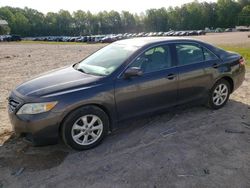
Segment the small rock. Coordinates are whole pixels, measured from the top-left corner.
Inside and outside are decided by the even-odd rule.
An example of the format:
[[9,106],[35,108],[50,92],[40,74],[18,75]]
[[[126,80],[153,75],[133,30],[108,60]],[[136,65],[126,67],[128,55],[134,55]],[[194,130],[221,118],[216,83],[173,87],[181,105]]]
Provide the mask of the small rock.
[[4,58],[8,58],[7,59],[12,57],[8,56],[5,56]]
[[204,170],[203,168],[204,174],[210,174],[210,173],[209,169],[205,168]]
[[192,174],[180,174],[176,176],[180,177],[191,177],[195,175]]
[[18,176],[22,174],[25,168],[23,167],[19,168],[16,172],[11,173],[11,175]]
[[240,131],[231,129],[226,129],[225,132],[228,133],[233,133],[244,134],[245,132],[244,131]]
[[173,128],[170,128],[167,130],[159,134],[161,134],[161,136],[165,137],[169,135],[175,134],[177,131],[175,127],[171,127]]
[[250,123],[243,122],[241,123],[245,126],[243,127],[250,128]]
[[104,171],[106,171],[106,172],[110,170],[111,168],[111,166],[110,165],[106,165],[105,167],[104,165]]
[[28,55],[28,57],[31,57],[31,55]]
[[241,119],[245,119],[246,117],[247,116],[243,115],[242,114]]

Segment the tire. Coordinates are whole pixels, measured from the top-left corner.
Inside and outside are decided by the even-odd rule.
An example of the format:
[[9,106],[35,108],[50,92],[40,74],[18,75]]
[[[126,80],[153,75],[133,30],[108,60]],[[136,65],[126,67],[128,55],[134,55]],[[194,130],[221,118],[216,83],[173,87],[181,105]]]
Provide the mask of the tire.
[[106,113],[101,109],[95,106],[86,106],[78,109],[69,114],[64,121],[62,125],[61,131],[63,142],[68,146],[76,150],[85,150],[90,149],[100,144],[104,137],[107,135],[109,126],[109,119]]
[[218,81],[217,81],[211,90],[209,94],[208,105],[209,108],[217,110],[218,109],[222,108],[227,102],[229,98],[231,92],[231,88],[229,82],[223,79],[222,79]]

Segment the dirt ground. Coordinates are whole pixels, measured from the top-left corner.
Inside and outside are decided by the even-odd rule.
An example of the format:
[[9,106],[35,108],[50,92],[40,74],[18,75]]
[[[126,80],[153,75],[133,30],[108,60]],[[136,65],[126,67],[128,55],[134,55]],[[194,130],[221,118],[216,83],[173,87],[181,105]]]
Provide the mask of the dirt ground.
[[227,33],[211,33],[206,35],[198,36],[194,36],[194,38],[198,38],[200,40],[206,41],[213,44],[218,45],[234,46],[243,47],[250,47],[250,38],[247,36],[250,36],[250,32],[231,32]]
[[[163,114],[122,123],[122,128],[108,136],[100,146],[91,150],[81,152],[77,152],[69,149],[62,144],[42,147],[32,147],[19,138],[11,137],[12,129],[7,116],[7,97],[9,93],[15,86],[32,77],[52,69],[72,64],[80,60],[94,51],[103,46],[103,44],[85,45],[59,45],[37,44],[5,43],[0,43],[0,187],[82,187],[153,187],[232,187],[250,187],[250,70],[247,71],[245,83],[230,97],[229,103],[222,109],[214,111],[201,106],[182,106]],[[248,33],[228,33],[203,36],[197,38],[216,44],[241,44],[245,46],[250,46],[250,41],[247,37]]]

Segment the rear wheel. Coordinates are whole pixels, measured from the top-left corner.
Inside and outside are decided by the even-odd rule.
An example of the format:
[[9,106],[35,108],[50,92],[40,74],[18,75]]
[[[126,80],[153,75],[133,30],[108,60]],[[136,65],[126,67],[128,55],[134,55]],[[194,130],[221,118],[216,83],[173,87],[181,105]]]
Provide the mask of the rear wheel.
[[101,143],[101,142],[107,133],[108,131],[109,124],[109,120],[105,112],[101,109],[97,107],[93,106],[87,106],[76,110],[69,115],[64,122],[62,126],[62,136],[64,143],[74,149],[79,150],[84,150],[92,148],[96,146]]
[[219,109],[223,107],[227,102],[229,98],[231,91],[230,85],[227,80],[222,79],[217,82],[216,83],[211,90],[209,97],[208,106],[213,109]]

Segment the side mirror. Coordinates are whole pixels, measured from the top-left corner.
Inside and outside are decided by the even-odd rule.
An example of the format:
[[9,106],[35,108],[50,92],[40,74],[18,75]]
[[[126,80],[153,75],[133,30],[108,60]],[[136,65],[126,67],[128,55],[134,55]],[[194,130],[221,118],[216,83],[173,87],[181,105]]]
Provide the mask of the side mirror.
[[129,78],[133,77],[140,76],[144,73],[143,72],[139,67],[132,67],[128,68],[124,73],[124,77],[126,78]]

